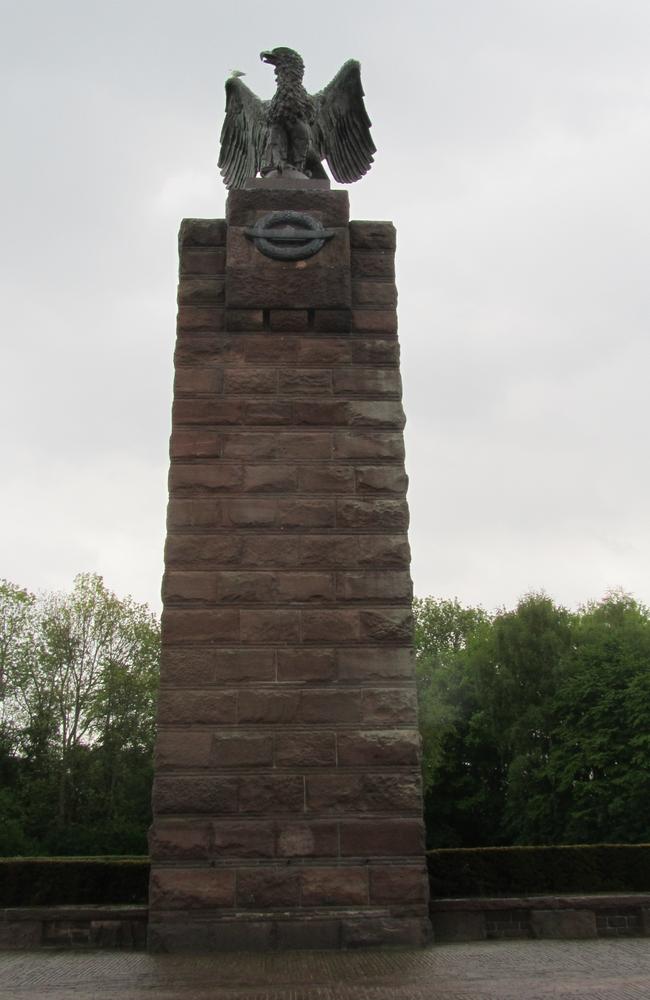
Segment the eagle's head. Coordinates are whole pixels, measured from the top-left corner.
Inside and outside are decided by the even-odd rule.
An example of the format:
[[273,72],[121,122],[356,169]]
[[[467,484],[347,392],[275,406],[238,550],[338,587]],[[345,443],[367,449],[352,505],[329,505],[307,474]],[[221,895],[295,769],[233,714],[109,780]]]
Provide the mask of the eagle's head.
[[270,51],[264,51],[260,53],[260,58],[264,62],[275,66],[275,73],[276,77],[282,76],[297,76],[301,81],[304,73],[304,64],[300,55],[295,51],[286,47],[277,47]]

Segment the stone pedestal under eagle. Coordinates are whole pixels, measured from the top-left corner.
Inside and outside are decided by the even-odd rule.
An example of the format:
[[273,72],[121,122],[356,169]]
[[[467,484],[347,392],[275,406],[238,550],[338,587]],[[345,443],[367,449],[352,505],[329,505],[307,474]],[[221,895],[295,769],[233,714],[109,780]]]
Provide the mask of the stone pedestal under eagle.
[[239,188],[256,175],[319,178],[328,178],[321,161],[326,160],[332,174],[338,182],[349,183],[360,179],[370,168],[376,148],[370,134],[371,123],[364,105],[359,63],[353,59],[346,62],[331,82],[317,94],[309,96],[302,84],[305,64],[298,53],[286,47],[279,47],[259,55],[264,62],[275,66],[276,92],[271,101],[262,101],[235,75],[226,81],[226,114],[221,134],[221,146],[218,166],[228,189]]

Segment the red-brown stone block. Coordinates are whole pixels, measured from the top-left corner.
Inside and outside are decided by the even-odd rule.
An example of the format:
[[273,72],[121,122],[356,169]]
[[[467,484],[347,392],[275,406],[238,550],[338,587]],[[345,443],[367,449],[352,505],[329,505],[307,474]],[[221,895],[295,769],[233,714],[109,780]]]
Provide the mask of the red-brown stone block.
[[266,907],[273,909],[299,905],[300,897],[300,876],[298,872],[289,871],[285,868],[274,869],[265,867],[263,868],[241,869],[237,872],[237,901],[239,906],[255,909]]
[[289,858],[336,857],[338,853],[339,836],[337,823],[329,821],[318,821],[300,822],[285,820],[278,822],[276,832],[276,853],[279,858]]
[[235,900],[235,872],[229,870],[204,867],[196,869],[154,869],[151,878],[150,902],[151,908],[164,910],[177,909],[213,908],[233,907]]
[[342,857],[406,857],[413,856],[422,858],[424,853],[424,828],[420,817],[416,819],[369,819],[340,822],[340,847]]
[[287,768],[318,767],[336,767],[336,738],[333,732],[297,732],[276,736],[275,762],[277,767]]
[[306,868],[301,874],[303,904],[315,907],[333,905],[363,905],[369,903],[368,870],[363,868],[344,867],[340,868]]
[[215,858],[220,859],[229,858],[240,859],[245,858],[258,859],[273,858],[275,854],[275,827],[273,822],[256,819],[243,821],[222,820],[212,823],[211,841],[211,851]]

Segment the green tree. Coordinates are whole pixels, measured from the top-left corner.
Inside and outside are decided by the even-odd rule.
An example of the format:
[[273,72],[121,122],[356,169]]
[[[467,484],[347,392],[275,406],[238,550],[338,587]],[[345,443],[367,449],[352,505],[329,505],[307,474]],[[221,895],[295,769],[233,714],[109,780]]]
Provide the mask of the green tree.
[[[9,585],[1,611],[0,635],[21,635],[9,644],[12,654],[6,658],[3,717],[5,721],[4,765],[11,778],[13,827],[9,841],[16,842],[16,816],[22,817],[25,844],[39,844],[44,852],[66,853],[146,850],[145,832],[148,821],[154,722],[154,707],[158,673],[159,631],[157,619],[145,605],[115,597],[97,575],[79,574],[70,593],[34,597]],[[12,627],[21,600],[30,611],[22,631]]]

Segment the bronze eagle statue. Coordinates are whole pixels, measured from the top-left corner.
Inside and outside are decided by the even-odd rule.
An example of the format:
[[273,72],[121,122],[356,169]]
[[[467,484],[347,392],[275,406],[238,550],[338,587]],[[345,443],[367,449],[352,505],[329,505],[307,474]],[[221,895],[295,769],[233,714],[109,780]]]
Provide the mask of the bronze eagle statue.
[[359,179],[370,169],[376,149],[370,134],[371,123],[364,104],[359,62],[348,60],[328,85],[317,94],[309,95],[303,86],[304,64],[299,54],[290,48],[279,47],[259,54],[262,61],[275,67],[276,92],[270,101],[261,101],[240,79],[241,74],[231,76],[226,83],[226,112],[220,139],[221,144],[218,166],[228,189],[243,187],[246,181],[258,175],[328,178],[321,161],[326,160],[335,181],[349,183]]

